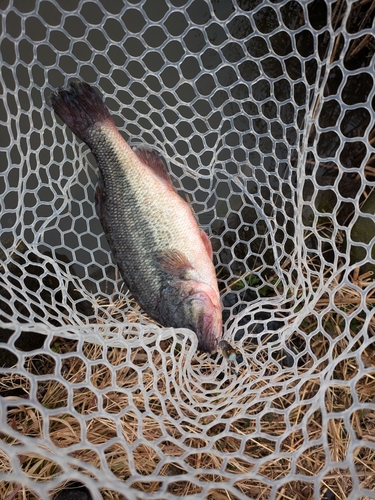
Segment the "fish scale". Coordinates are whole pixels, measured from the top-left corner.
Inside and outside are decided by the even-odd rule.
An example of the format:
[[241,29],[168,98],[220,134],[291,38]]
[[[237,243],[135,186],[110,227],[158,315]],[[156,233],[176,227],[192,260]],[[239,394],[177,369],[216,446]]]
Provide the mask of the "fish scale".
[[116,128],[107,108],[99,95],[85,82],[72,82],[67,89],[60,89],[52,95],[51,100],[55,112],[77,136],[89,146],[98,164],[99,178],[95,199],[97,212],[114,258],[126,285],[146,313],[165,326],[179,328],[188,328],[194,331],[198,338],[198,349],[208,352],[215,351],[222,335],[222,309],[212,257],[212,247],[206,234],[200,229],[189,205],[181,198],[173,187],[164,164],[156,152],[143,147],[132,150]]

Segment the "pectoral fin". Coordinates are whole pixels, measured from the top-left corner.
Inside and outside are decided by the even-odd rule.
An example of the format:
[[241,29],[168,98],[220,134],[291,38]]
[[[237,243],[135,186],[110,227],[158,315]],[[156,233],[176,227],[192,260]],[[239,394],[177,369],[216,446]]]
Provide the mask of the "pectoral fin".
[[185,279],[188,271],[194,268],[193,267],[185,255],[181,251],[177,250],[167,250],[154,255],[154,260],[161,269],[168,274],[178,277],[182,279]]

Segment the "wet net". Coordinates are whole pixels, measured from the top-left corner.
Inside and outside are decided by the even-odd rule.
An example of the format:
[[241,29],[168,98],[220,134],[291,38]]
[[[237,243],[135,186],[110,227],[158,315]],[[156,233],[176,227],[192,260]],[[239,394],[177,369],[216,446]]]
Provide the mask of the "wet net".
[[[375,499],[375,285],[375,170],[374,1],[367,1],[158,0],[45,1],[3,0],[1,45],[0,280],[0,496],[8,500],[58,498],[82,484],[92,499],[261,499]],[[74,79],[87,81],[100,91],[125,139],[132,145],[147,143],[163,155],[177,190],[191,205],[201,225],[210,237],[223,305],[224,338],[235,349],[230,361],[220,351],[212,356],[196,353],[197,339],[193,332],[162,327],[145,315],[121,283],[93,205],[97,170],[90,151],[55,116],[48,101],[52,91]]]

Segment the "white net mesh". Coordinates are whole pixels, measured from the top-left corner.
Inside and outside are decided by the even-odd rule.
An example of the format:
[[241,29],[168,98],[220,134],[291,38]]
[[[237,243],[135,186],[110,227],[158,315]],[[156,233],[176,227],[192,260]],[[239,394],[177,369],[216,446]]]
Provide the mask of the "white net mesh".
[[[1,397],[0,498],[54,499],[75,482],[85,485],[94,499],[251,498],[375,499],[375,358],[374,283],[375,255],[374,2],[360,1],[165,0],[68,0],[2,0],[1,143],[0,391]],[[149,143],[164,156],[178,191],[191,202],[200,223],[212,239],[224,311],[224,338],[236,348],[236,361],[231,365],[219,354],[211,356],[196,354],[197,339],[192,332],[161,327],[149,321],[122,287],[92,202],[97,174],[90,152],[55,116],[49,104],[50,92],[74,78],[85,80],[100,90],[122,133],[131,144]]]

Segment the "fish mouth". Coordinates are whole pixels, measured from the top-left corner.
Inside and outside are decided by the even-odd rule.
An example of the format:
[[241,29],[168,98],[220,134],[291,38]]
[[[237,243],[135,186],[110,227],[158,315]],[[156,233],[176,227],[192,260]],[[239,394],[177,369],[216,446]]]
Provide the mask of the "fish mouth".
[[211,315],[204,315],[203,318],[201,328],[196,332],[198,339],[198,350],[211,354],[217,351],[219,341],[221,340],[222,334],[222,326],[221,321],[214,320]]
[[198,336],[198,350],[209,354],[212,354],[216,352],[218,347],[218,339],[215,337],[210,338],[204,337],[206,338],[199,338]]

